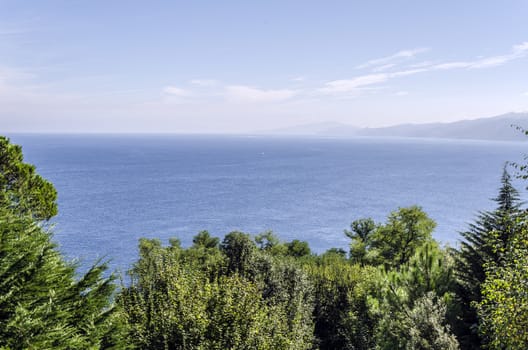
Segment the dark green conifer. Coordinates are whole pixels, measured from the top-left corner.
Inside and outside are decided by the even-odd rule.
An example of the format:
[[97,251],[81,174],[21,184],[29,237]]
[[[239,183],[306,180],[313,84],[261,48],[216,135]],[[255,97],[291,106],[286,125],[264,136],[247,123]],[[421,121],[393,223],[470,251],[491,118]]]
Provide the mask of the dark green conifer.
[[456,328],[462,347],[469,349],[478,349],[481,345],[481,341],[478,336],[478,326],[477,315],[472,303],[479,303],[481,299],[481,286],[486,279],[485,264],[489,262],[498,262],[502,251],[507,245],[515,230],[515,221],[521,213],[521,204],[518,192],[511,183],[511,178],[505,166],[501,180],[501,186],[498,196],[493,199],[497,204],[497,208],[493,211],[481,212],[474,223],[470,224],[468,230],[461,233],[463,239],[455,253],[455,263],[456,275],[458,282],[456,287],[461,309],[461,322]]
[[0,136],[0,207],[11,211],[16,215],[22,215],[29,216],[36,220],[47,220],[57,214],[57,192],[52,184],[37,174],[35,166],[24,162],[21,146],[10,143],[8,138]]
[[22,218],[5,211],[0,214],[0,348],[19,349],[92,349],[119,347],[119,325],[110,301],[114,289],[113,278],[103,278],[106,264],[96,264],[79,279],[75,279],[75,266],[65,262],[50,239],[50,234],[36,224],[29,218]]
[[76,266],[65,261],[51,239],[51,233],[44,228],[42,221],[50,219],[57,213],[56,191],[52,184],[37,174],[34,166],[23,162],[22,150],[20,146],[11,144],[7,138],[0,136],[0,349],[79,349],[122,348],[119,327],[120,323],[111,304],[111,297],[114,290],[113,277],[105,278],[106,264],[96,263],[83,275],[78,278],[76,274]]

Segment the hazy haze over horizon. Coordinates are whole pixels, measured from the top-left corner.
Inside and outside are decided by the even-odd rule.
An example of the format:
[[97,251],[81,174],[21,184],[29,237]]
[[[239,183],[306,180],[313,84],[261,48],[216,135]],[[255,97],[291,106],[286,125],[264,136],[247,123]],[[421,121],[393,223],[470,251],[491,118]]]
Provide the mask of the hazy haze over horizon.
[[323,3],[300,1],[271,1],[263,3],[237,1],[188,3],[163,1],[152,3],[121,1],[73,2],[69,1],[25,2],[0,0],[0,130],[8,132],[248,132],[330,121],[363,127],[376,127],[407,123],[445,122],[493,116],[514,111],[528,111],[528,2],[519,0],[507,2],[447,1],[436,3],[417,1],[373,1],[361,3],[338,1]]

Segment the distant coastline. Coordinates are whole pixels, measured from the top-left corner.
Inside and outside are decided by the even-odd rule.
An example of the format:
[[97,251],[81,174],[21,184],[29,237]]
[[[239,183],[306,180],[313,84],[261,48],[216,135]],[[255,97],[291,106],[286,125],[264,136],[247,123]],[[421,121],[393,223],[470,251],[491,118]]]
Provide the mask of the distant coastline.
[[259,132],[255,134],[262,135],[305,136],[338,137],[394,137],[417,138],[457,139],[478,140],[509,141],[524,141],[528,139],[521,130],[517,130],[516,126],[523,128],[528,128],[528,112],[526,113],[509,113],[493,117],[458,121],[446,123],[406,124],[375,128],[362,128],[343,123],[331,122],[301,125],[287,128]]

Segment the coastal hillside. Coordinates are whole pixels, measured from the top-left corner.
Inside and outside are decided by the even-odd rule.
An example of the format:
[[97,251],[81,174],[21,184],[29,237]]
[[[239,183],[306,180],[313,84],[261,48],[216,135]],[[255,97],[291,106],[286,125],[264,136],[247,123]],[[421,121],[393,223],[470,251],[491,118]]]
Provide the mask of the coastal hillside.
[[271,134],[287,135],[326,136],[345,137],[362,136],[385,137],[408,137],[431,138],[464,139],[487,140],[525,140],[526,138],[522,132],[516,130],[515,126],[528,127],[528,113],[509,113],[489,118],[483,118],[446,123],[404,124],[386,127],[376,128],[359,128],[351,125],[340,123],[323,123],[306,125],[271,131]]

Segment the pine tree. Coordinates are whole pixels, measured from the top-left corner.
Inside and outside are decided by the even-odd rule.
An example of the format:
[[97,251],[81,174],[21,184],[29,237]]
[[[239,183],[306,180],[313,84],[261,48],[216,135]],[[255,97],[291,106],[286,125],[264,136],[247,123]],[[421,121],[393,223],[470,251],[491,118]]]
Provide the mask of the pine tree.
[[451,289],[452,283],[452,263],[449,255],[439,248],[437,242],[428,242],[418,248],[408,262],[397,269],[388,270],[380,269],[378,279],[378,285],[369,300],[370,312],[377,321],[375,328],[376,349],[458,349],[458,343],[448,322],[452,297]]
[[106,264],[96,263],[83,275],[77,278],[75,265],[65,261],[51,239],[51,233],[44,228],[43,221],[50,219],[57,213],[57,193],[52,184],[37,174],[34,166],[23,162],[22,150],[20,146],[11,144],[7,138],[0,136],[0,349],[78,349],[121,348],[118,318],[111,304],[111,297],[114,290],[113,277],[105,278],[104,274],[107,268]]
[[464,348],[473,349],[480,349],[481,341],[478,336],[478,324],[476,311],[471,304],[481,302],[481,287],[486,278],[485,264],[489,262],[498,262],[500,258],[500,253],[507,245],[515,230],[515,220],[521,214],[519,194],[511,182],[511,177],[505,167],[501,179],[501,186],[498,196],[493,199],[497,204],[495,211],[481,212],[474,223],[470,225],[468,230],[461,233],[463,239],[458,250],[455,251],[455,263],[457,282],[457,296],[460,303],[462,320],[456,327],[459,338]]
[[22,148],[18,145],[12,144],[8,138],[0,136],[0,207],[8,209],[17,215],[22,215],[29,216],[36,220],[47,220],[57,214],[57,193],[53,185],[37,174],[35,166],[27,163],[23,162]]
[[22,218],[4,210],[0,215],[0,348],[19,349],[93,349],[119,347],[119,336],[118,323],[109,299],[114,291],[113,278],[103,278],[106,264],[96,264],[79,279],[75,279],[75,266],[65,262],[51,240],[51,234],[28,218]]

